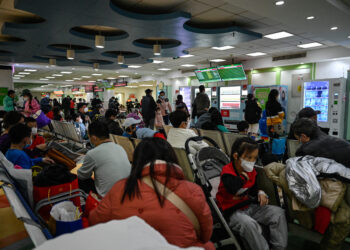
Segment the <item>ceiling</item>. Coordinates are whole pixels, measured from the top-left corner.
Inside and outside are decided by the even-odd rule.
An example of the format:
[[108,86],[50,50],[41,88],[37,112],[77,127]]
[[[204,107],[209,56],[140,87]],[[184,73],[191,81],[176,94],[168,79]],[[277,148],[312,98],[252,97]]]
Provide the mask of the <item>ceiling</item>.
[[[61,1],[33,0],[0,0],[0,63],[15,65],[15,75],[27,68],[34,68],[38,70],[13,81],[21,86],[28,83],[39,84],[47,83],[63,85],[68,84],[91,84],[98,79],[117,78],[121,75],[136,78],[145,75],[161,76],[168,72],[157,70],[161,68],[168,68],[172,70],[189,70],[209,66],[209,60],[218,58],[227,60],[219,64],[226,64],[232,61],[243,61],[253,59],[246,54],[263,51],[268,56],[278,56],[306,51],[296,46],[305,43],[318,42],[323,44],[321,48],[335,46],[342,46],[350,48],[350,5],[348,1],[340,0],[286,0],[284,5],[276,7],[273,0],[252,0],[248,1],[234,0],[113,0],[107,1],[87,0]],[[267,39],[262,36],[281,31],[291,32],[294,36],[276,40]],[[105,48],[95,48],[95,35],[105,35]],[[152,49],[154,44],[162,45],[162,57],[154,57]],[[75,60],[66,60],[66,49],[75,49]],[[228,50],[215,50],[210,47],[229,45],[235,47]],[[57,66],[53,67],[49,66],[49,58],[56,59]],[[118,55],[124,55],[124,64],[117,64]],[[92,69],[93,64],[99,62],[99,72]],[[152,59],[164,62],[159,64],[152,63]],[[69,71],[73,73],[58,75],[63,71]],[[314,20],[306,20],[307,16],[314,16]],[[185,58],[179,57],[187,54],[194,56]],[[129,65],[137,65],[141,68],[130,68]],[[330,28],[337,26],[337,30],[331,31]],[[94,75],[100,72],[101,76]],[[181,66],[186,64],[190,67]],[[81,78],[86,76],[91,78]]]

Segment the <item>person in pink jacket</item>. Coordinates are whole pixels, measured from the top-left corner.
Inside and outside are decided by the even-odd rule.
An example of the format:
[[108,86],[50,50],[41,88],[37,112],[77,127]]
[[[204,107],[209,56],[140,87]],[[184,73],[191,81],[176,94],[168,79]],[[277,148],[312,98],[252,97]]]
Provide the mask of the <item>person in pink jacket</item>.
[[27,117],[28,117],[34,114],[38,111],[40,110],[40,106],[38,102],[34,99],[30,91],[31,90],[25,89],[22,91],[22,95],[25,101],[24,115]]
[[[91,211],[89,215],[89,221],[90,225],[107,222],[111,220],[119,220],[128,218],[132,216],[137,216],[141,218],[163,235],[169,243],[182,247],[198,246],[207,249],[215,249],[214,245],[209,241],[213,230],[213,221],[210,209],[208,205],[204,194],[200,186],[185,180],[181,167],[177,166],[178,162],[175,152],[167,141],[157,138],[146,138],[139,144],[135,150],[130,177],[117,182],[102,200],[98,207]],[[192,211],[195,216],[197,223],[187,217],[179,208],[166,198],[169,194],[168,190],[165,194],[164,185],[179,197]]]
[[169,102],[168,98],[166,98],[165,93],[164,91],[161,91],[159,95],[158,102],[157,100],[157,105],[160,109],[162,114],[165,125],[169,125],[169,115],[172,111],[172,108]]

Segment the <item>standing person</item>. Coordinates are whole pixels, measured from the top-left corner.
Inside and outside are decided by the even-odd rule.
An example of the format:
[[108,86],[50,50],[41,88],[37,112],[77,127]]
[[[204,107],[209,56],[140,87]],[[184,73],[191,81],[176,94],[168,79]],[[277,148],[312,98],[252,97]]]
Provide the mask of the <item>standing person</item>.
[[100,100],[99,95],[96,95],[96,97],[92,99],[91,104],[91,105],[93,109],[97,107],[98,105],[102,105],[102,101]]
[[40,110],[40,106],[38,102],[34,99],[30,91],[31,90],[25,89],[22,91],[22,95],[25,101],[24,115],[27,117],[28,117],[34,114],[38,111]]
[[210,100],[208,96],[205,92],[205,87],[202,85],[200,85],[199,88],[199,93],[196,97],[194,101],[194,103],[196,107],[196,113],[198,118],[203,114],[207,112],[210,106]]
[[75,107],[76,99],[74,98],[75,99],[71,99],[70,102],[70,114],[71,116],[74,112],[75,114]]
[[14,99],[15,97],[15,91],[13,90],[9,90],[7,95],[3,100],[4,110],[7,112],[14,111],[15,109]]
[[65,119],[67,119],[70,115],[70,96],[68,95],[67,97],[63,98],[62,102],[62,106],[64,113]]
[[140,109],[140,105],[141,106],[137,98],[136,97],[134,104],[134,105],[136,109]]
[[277,137],[283,134],[284,132],[283,124],[282,123],[285,116],[285,114],[283,110],[281,105],[278,100],[279,94],[278,90],[274,89],[272,89],[269,94],[267,103],[266,104],[266,110],[267,120],[268,132],[271,138],[272,137]]
[[[223,211],[226,218],[229,218],[229,225],[235,233],[236,231],[249,247],[249,249],[259,250],[280,249],[286,249],[287,245],[288,235],[287,224],[284,211],[281,207],[268,205],[268,197],[263,190],[258,190],[256,183],[256,179],[257,173],[254,167],[259,152],[257,143],[252,139],[248,137],[241,137],[234,142],[231,152],[231,162],[222,169],[219,187],[216,197],[218,205]],[[259,224],[266,225],[269,229],[269,240],[270,246],[264,237],[261,232],[261,228]]]
[[177,97],[176,104],[175,102],[176,109],[182,109],[186,110],[186,111],[189,116],[189,113],[186,103],[183,102],[183,97],[182,95],[178,95]]
[[257,135],[259,128],[259,121],[261,117],[262,110],[260,106],[258,104],[253,94],[248,94],[247,98],[248,98],[246,102],[245,103],[245,120],[248,122],[249,126],[248,133],[250,133],[253,135]]
[[108,105],[108,109],[117,109],[116,106],[115,101],[115,97],[114,96],[110,98],[109,101]]
[[[89,221],[91,225],[107,222],[113,220],[118,220],[127,218],[131,216],[138,216],[144,220],[162,235],[170,243],[184,248],[192,246],[197,246],[208,250],[215,249],[212,243],[209,242],[213,228],[213,221],[210,209],[206,201],[205,195],[200,187],[192,182],[186,181],[175,153],[171,145],[164,140],[157,138],[144,138],[135,149],[130,176],[126,179],[120,181],[115,184],[107,194],[96,209],[92,210],[89,215]],[[192,210],[194,219],[190,219],[184,212],[168,199],[169,194],[175,194],[182,201],[189,211]]]
[[157,102],[162,114],[165,125],[168,125],[169,123],[169,113],[173,112],[170,104],[165,95],[165,92],[163,91],[161,91],[159,95],[158,101]]
[[45,96],[45,97],[41,99],[40,103],[40,107],[42,111],[46,114],[51,110],[50,100],[48,95]]
[[146,96],[142,99],[142,113],[143,119],[145,123],[145,127],[147,127],[153,129],[154,127],[155,117],[155,113],[157,105],[153,97],[152,96],[152,92],[154,92],[150,89],[146,89],[145,94],[146,92]]

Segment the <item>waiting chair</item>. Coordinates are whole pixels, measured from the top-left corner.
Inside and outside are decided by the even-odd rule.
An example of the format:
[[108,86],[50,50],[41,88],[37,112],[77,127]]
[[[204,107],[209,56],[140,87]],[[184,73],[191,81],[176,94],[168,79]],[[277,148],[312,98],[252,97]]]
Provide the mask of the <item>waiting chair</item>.
[[112,135],[114,139],[115,143],[123,147],[127,154],[129,160],[131,163],[133,159],[134,149],[134,145],[131,139],[128,138],[123,136],[113,135]]
[[245,137],[247,135],[243,135],[235,133],[222,133],[222,138],[224,142],[227,154],[230,155],[231,153],[232,146],[237,139],[241,137]]
[[133,141],[135,149],[136,149],[136,148],[138,145],[142,140],[140,139],[133,139]]
[[294,157],[296,156],[296,152],[300,145],[299,141],[295,140],[287,140],[287,148],[288,158]]
[[179,164],[182,169],[186,179],[189,181],[194,182],[194,174],[187,156],[185,149],[181,148],[174,148]]
[[170,130],[172,127],[173,126],[168,125],[164,125],[164,129],[167,136],[168,136],[168,134]]
[[218,145],[223,152],[227,153],[223,139],[220,132],[219,131],[211,130],[206,130],[200,129],[199,132],[200,132],[200,136],[205,136],[210,138],[214,140]]

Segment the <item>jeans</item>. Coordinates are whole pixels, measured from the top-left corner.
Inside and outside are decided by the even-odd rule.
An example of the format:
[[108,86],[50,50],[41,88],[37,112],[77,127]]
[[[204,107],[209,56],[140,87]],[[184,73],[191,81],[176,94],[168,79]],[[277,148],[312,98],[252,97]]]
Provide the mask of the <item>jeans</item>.
[[163,120],[165,125],[169,125],[169,115],[165,115],[164,117],[163,115]]

